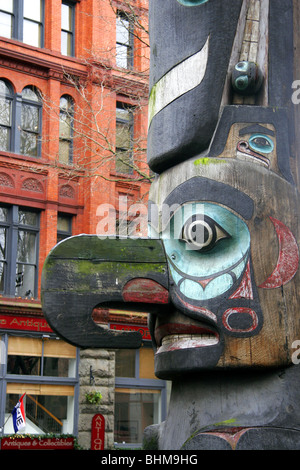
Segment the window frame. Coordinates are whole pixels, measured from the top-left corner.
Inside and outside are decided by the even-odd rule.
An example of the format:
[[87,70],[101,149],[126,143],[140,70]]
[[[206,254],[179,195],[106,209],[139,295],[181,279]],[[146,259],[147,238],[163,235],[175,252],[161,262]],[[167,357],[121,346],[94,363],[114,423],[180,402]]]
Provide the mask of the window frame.
[[[121,68],[130,70],[134,68],[134,25],[129,15],[124,11],[118,10],[116,14],[116,65]],[[118,41],[118,20],[122,24],[123,20],[128,22],[128,45],[126,42],[122,42]],[[127,51],[126,58],[126,66],[121,65],[118,62],[118,51],[119,47],[126,47]],[[120,61],[122,62],[124,59],[123,54]]]
[[[39,248],[40,222],[40,212],[30,208],[14,205],[8,206],[10,205],[1,204],[1,208],[3,207],[8,209],[8,220],[5,222],[0,221],[0,228],[5,227],[7,231],[7,235],[5,251],[6,251],[4,283],[2,295],[12,297],[19,297],[16,292],[17,274],[17,264],[23,264],[34,267],[34,283],[32,297],[37,297],[38,289]],[[18,261],[17,256],[18,240],[19,232],[20,230],[35,234],[35,263],[30,263]],[[35,226],[20,223],[18,219],[19,215],[19,209],[37,214],[37,225]]]
[[9,129],[8,149],[4,150],[5,151],[9,152],[12,147],[13,141],[13,136],[15,113],[15,94],[12,85],[9,81],[0,78],[0,81],[4,83],[6,87],[9,91],[9,95],[0,93],[0,99],[5,101],[9,101],[10,103],[10,115],[9,117],[10,121],[10,126],[0,123],[0,127],[2,128]]
[[[36,159],[41,158],[42,148],[42,126],[43,104],[40,98],[40,92],[38,88],[32,85],[27,85],[23,88],[22,93],[15,93],[12,83],[4,77],[0,77],[0,81],[4,82],[9,89],[13,92],[10,98],[11,102],[11,127],[10,144],[9,149],[0,149],[0,152],[5,152],[17,154],[26,157]],[[22,111],[23,105],[32,106],[38,108],[39,117],[38,118],[38,129],[37,133],[31,132],[37,136],[37,150],[36,155],[28,155],[21,152],[21,133],[24,132],[22,128]],[[22,94],[26,88],[30,88],[37,96],[37,100],[31,100],[23,97]],[[25,132],[30,133],[27,129]]]
[[[13,0],[13,13],[11,14],[12,18],[12,32],[11,37],[7,37],[10,39],[17,40],[32,47],[44,48],[44,40],[45,8],[45,1],[41,0],[41,20],[40,22],[30,19],[29,20],[40,25],[40,36],[39,40],[41,45],[34,45],[24,42],[23,38],[24,34],[23,35],[24,29],[23,24],[25,19],[24,14],[24,0]],[[0,11],[7,14],[7,10],[0,10]]]
[[[115,144],[116,157],[115,168],[117,173],[125,175],[133,175],[134,171],[134,143],[133,145],[134,137],[134,107],[118,100],[116,103],[116,146]],[[124,147],[117,147],[117,140],[118,124],[124,127],[128,127],[129,131],[129,148],[127,149]],[[128,164],[121,162],[121,165],[128,166],[128,171],[123,171],[118,169],[118,154],[123,152],[124,154],[128,152]],[[118,116],[118,109],[127,110],[129,115],[129,119],[123,119]]]
[[[141,378],[139,377],[140,369],[140,349],[134,350],[135,354],[135,377],[121,377],[115,376],[115,392],[117,392],[118,388],[123,389],[132,389],[144,391],[146,388],[151,394],[151,391],[156,391],[160,392],[160,398],[161,422],[165,421],[167,410],[167,385],[166,381],[159,379],[153,379]],[[141,443],[125,443],[117,442],[116,445],[117,447],[128,448],[139,448],[141,445]],[[143,341],[143,348],[152,349],[151,341]],[[116,424],[116,417],[114,421],[115,426]]]
[[[64,142],[68,142],[69,156],[68,162],[64,162],[61,158],[61,153],[59,147],[59,162],[63,164],[72,164],[74,155],[74,114],[75,102],[72,96],[67,94],[65,94],[60,97],[60,104],[59,125],[61,122],[61,116],[63,115],[69,117],[70,133],[69,137],[65,137],[61,136],[61,131],[59,128],[59,144]],[[61,105],[62,99],[66,99],[68,101],[68,105],[66,111]]]
[[63,217],[66,219],[68,219],[68,226],[69,226],[67,231],[61,230],[58,229],[58,224],[57,227],[57,243],[67,238],[72,236],[72,228],[73,216],[69,214],[62,213],[58,213],[57,217]]
[[[30,89],[37,95],[37,100],[32,100],[28,98],[22,96],[21,110],[20,131],[20,154],[29,157],[34,158],[38,158],[41,154],[41,145],[42,123],[42,103],[39,97],[39,90],[35,87],[30,85],[23,88],[22,93],[23,93],[25,89]],[[36,108],[38,112],[38,130],[36,131],[29,129],[23,129],[22,122],[22,118],[23,110],[25,106],[29,107]],[[21,152],[21,137],[22,133],[31,135],[36,137],[36,155],[32,155]]]
[[[61,18],[62,16],[62,10],[63,4],[71,9],[71,30],[67,30],[63,28],[61,23],[61,54],[67,57],[75,57],[75,12],[76,4],[75,0],[74,2],[70,0],[62,0],[61,5]],[[63,49],[63,44],[62,37],[63,33],[65,33],[71,37],[71,43],[70,41],[71,48],[70,53],[64,53],[62,49]]]
[[8,384],[20,384],[21,387],[27,384],[39,385],[68,386],[72,386],[74,390],[73,399],[74,400],[72,413],[73,417],[73,432],[70,434],[76,434],[78,426],[78,411],[77,413],[79,398],[79,372],[80,350],[76,347],[75,369],[73,377],[60,377],[56,376],[9,374],[7,373],[8,353],[8,342],[10,336],[27,337],[42,339],[58,339],[56,334],[52,333],[44,334],[40,332],[35,332],[8,330],[0,331],[0,347],[2,347],[2,357],[0,365],[0,435],[6,435],[4,426],[6,410],[6,402],[7,398],[6,393]]

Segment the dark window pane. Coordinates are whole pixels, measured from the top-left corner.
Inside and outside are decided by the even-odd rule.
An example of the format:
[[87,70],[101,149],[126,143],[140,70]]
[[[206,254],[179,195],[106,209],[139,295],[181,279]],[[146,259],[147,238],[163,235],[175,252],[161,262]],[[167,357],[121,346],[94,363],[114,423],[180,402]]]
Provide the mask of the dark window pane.
[[71,218],[68,216],[66,216],[58,215],[57,224],[57,230],[65,232],[70,233],[71,229]]
[[8,215],[9,213],[8,208],[4,207],[0,207],[0,220],[3,221],[8,221]]
[[28,356],[12,355],[8,355],[7,370],[8,374],[31,375],[40,375],[41,371],[41,357]]
[[34,266],[22,264],[17,264],[16,278],[16,282],[15,295],[18,297],[33,297],[35,290],[35,274],[36,270]]
[[40,102],[40,100],[38,92],[34,91],[31,87],[25,87],[22,92],[22,97],[25,101],[25,99],[33,101]]
[[0,227],[0,260],[5,260],[6,258],[6,252],[7,234],[7,229],[2,227]]
[[4,98],[0,97],[0,124],[6,126],[10,126],[11,124],[11,101]]
[[36,234],[20,230],[19,229],[18,236],[17,259],[17,260],[21,262],[32,263],[36,263]]
[[5,151],[9,151],[10,149],[10,129],[0,126],[0,150]]
[[3,292],[5,288],[5,264],[4,262],[0,262],[0,291]]
[[129,388],[126,394],[125,390],[120,393],[116,388],[115,395],[115,417],[114,421],[115,425],[114,434],[114,438],[116,442],[135,443],[142,443],[143,431],[149,425],[159,422],[159,414],[160,393],[154,391],[140,392],[137,390],[130,390]]
[[66,358],[61,358],[45,357],[44,360],[44,364],[43,375],[49,377],[49,376],[58,377],[68,377],[69,373],[69,364],[70,360]]
[[38,227],[38,222],[39,220],[38,215],[36,212],[26,211],[20,209],[18,212],[19,223],[23,225],[28,225],[36,227]]
[[115,373],[116,377],[125,377],[134,378],[136,374],[135,365],[136,351],[134,350],[117,350],[116,353],[115,365],[116,369]]
[[35,106],[28,105],[23,103],[22,106],[21,125],[23,130],[25,130],[38,133],[39,129],[39,108]]
[[38,153],[38,136],[22,130],[21,134],[20,151],[22,155],[24,155],[36,157]]

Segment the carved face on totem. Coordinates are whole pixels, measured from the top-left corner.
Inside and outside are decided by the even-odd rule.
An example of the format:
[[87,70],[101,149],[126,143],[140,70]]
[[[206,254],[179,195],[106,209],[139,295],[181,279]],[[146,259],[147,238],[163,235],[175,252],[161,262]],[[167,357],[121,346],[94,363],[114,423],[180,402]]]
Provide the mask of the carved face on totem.
[[257,109],[247,110],[248,120],[242,107],[237,110],[242,123],[232,118],[232,111],[229,106],[224,111],[209,151],[174,167],[161,174],[153,184],[150,197],[150,234],[163,240],[169,268],[170,288],[170,308],[150,317],[149,324],[155,347],[156,374],[163,378],[173,378],[183,373],[212,368],[279,366],[291,362],[292,344],[299,335],[299,296],[297,292],[299,255],[297,242],[298,234],[297,207],[299,203],[283,148],[288,148],[284,117],[280,112],[264,111],[263,122],[258,122]]
[[[277,21],[286,13],[282,2],[270,2],[266,11],[262,2],[257,2],[258,9],[254,11],[254,2],[215,0],[171,0],[167,2],[153,0],[150,4],[151,61],[148,140],[148,164],[158,175],[150,191],[150,235],[163,240],[169,271],[169,306],[150,315],[149,324],[155,348],[155,369],[158,377],[171,379],[186,372],[191,373],[208,368],[272,367],[291,364],[292,342],[300,337],[298,271],[299,258],[297,241],[299,236],[298,217],[299,198],[290,167],[292,161],[289,122],[286,107],[290,100],[285,91],[290,79],[292,48],[286,26]],[[263,80],[254,61],[245,63],[235,51],[241,51],[249,39],[245,19],[249,26],[255,21],[259,32],[253,45],[263,69],[269,63],[267,74]],[[275,58],[283,40],[286,53],[279,60]],[[241,97],[250,96],[253,101],[233,100],[235,92]],[[264,48],[268,49],[268,56],[259,55]],[[259,92],[263,103],[255,100],[255,95]],[[263,28],[268,23],[268,40]]]

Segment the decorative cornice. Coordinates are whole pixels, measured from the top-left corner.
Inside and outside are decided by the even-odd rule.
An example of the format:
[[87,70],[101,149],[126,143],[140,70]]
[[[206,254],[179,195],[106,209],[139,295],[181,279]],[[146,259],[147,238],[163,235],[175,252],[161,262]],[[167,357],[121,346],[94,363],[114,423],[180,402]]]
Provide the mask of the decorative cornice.
[[[0,66],[6,68],[16,70],[24,73],[42,78],[50,78],[62,81],[68,81],[65,77],[67,75],[74,75],[82,79],[87,78],[87,73],[86,68],[81,61],[77,60],[78,68],[76,67],[75,60],[72,61],[74,65],[66,64],[68,63],[60,64],[57,63],[58,57],[54,55],[47,54],[48,59],[45,59],[36,55],[30,55],[26,53],[15,50],[12,48],[7,48],[0,45]],[[49,60],[49,57],[53,57],[53,60]]]

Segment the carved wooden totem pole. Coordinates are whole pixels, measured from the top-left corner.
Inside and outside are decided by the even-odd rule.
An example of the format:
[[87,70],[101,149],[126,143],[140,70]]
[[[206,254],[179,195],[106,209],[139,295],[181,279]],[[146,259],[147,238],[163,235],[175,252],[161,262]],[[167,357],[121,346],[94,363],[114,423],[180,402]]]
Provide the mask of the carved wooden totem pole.
[[114,332],[95,325],[90,313],[97,304],[134,306],[149,310],[149,326],[155,352],[155,369],[157,377],[173,381],[168,416],[165,423],[145,429],[145,443],[154,442],[157,449],[300,449],[300,373],[297,350],[300,333],[299,254],[299,111],[292,99],[294,81],[300,78],[298,21],[300,17],[298,0],[150,0],[151,65],[149,111],[148,164],[157,175],[151,187],[149,211],[149,239],[100,240],[95,236],[73,237],[59,244],[50,254],[44,267],[42,291],[44,313],[53,329],[66,340],[81,347],[140,347],[139,334]]

